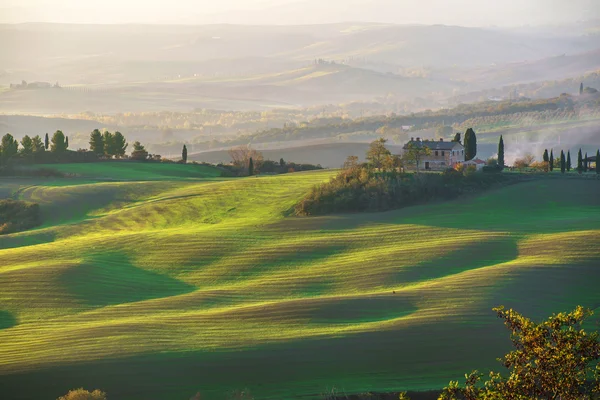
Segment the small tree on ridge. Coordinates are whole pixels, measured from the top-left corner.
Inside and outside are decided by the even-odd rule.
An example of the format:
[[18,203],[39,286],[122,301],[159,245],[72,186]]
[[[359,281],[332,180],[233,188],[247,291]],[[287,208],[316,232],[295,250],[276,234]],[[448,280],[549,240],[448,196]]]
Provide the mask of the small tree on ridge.
[[503,136],[501,135],[499,140],[498,149],[498,164],[502,170],[505,166],[504,145]]

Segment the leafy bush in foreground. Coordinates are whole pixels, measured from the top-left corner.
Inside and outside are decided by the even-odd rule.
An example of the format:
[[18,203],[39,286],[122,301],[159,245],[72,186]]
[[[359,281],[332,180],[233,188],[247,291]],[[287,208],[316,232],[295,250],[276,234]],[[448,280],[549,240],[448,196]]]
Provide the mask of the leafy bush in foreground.
[[82,388],[69,391],[67,395],[59,397],[58,400],[107,400],[106,393],[105,393],[97,389],[92,392],[90,392]]
[[392,172],[382,173],[362,167],[355,167],[343,171],[326,183],[313,187],[309,193],[295,207],[295,215],[320,215],[338,212],[383,211],[400,208],[433,200],[445,200],[454,198],[460,194],[478,191],[499,183],[517,181],[517,177],[512,177],[502,174],[483,174],[477,173],[464,175],[457,171],[449,170],[441,174],[411,174]]
[[5,200],[0,200],[0,234],[5,234],[17,232],[37,226],[41,223],[39,204],[7,199]]
[[511,332],[511,338],[515,349],[499,361],[510,371],[508,378],[492,371],[484,386],[478,385],[482,375],[476,371],[466,376],[465,388],[461,388],[457,382],[452,382],[440,395],[439,400],[489,400],[512,399],[516,400],[545,399],[577,400],[582,399],[600,399],[600,345],[598,332],[588,333],[582,328],[585,319],[594,313],[579,306],[571,313],[561,313],[551,316],[548,320],[538,324],[512,310],[506,310],[502,307],[494,309]]

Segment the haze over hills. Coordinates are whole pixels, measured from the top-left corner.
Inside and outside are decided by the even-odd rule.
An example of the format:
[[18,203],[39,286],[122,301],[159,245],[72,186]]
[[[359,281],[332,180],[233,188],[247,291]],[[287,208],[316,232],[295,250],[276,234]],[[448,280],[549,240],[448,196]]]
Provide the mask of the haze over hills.
[[401,1],[387,0],[332,0],[325,2],[317,0],[224,0],[217,2],[198,2],[191,0],[156,0],[142,4],[132,1],[106,0],[100,3],[82,2],[75,0],[56,0],[50,4],[42,0],[4,0],[0,9],[0,22],[16,23],[33,21],[50,22],[104,23],[201,24],[223,23],[236,24],[318,24],[359,20],[389,23],[455,24],[465,26],[510,26],[553,25],[600,18],[600,8],[595,0],[550,1],[540,0],[506,0],[500,3],[493,0],[405,0]]
[[[302,107],[358,101],[387,101],[413,103],[401,108],[413,111],[444,106],[446,100],[461,94],[512,84],[551,79],[572,78],[597,68],[600,35],[588,29],[583,31],[551,32],[541,29],[527,30],[381,24],[373,23],[341,23],[320,25],[274,26],[213,25],[195,26],[169,25],[104,25],[26,24],[0,26],[0,44],[4,50],[0,56],[0,84],[6,85],[4,92],[0,92],[0,105],[4,113],[57,114],[88,111],[106,113],[171,110],[186,111],[198,108],[241,110],[265,110],[276,107]],[[56,82],[69,91],[9,90],[7,85],[23,81]]]

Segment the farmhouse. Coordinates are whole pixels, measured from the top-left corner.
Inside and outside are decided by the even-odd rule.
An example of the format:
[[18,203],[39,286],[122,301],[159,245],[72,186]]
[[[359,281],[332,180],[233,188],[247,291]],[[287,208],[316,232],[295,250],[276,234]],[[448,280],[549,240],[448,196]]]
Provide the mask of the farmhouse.
[[430,155],[425,156],[421,159],[420,164],[426,170],[442,171],[448,168],[452,168],[456,164],[464,161],[464,147],[460,142],[448,141],[444,141],[444,139],[439,139],[439,141],[431,140],[421,140],[420,138],[412,139],[403,147],[403,151],[407,149],[409,145],[429,148],[431,152]]

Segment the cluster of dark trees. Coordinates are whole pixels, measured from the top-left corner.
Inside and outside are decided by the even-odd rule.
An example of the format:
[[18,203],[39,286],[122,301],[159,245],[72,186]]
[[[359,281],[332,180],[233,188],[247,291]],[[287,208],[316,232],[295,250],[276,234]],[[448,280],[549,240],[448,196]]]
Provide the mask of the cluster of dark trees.
[[117,158],[121,158],[125,157],[125,153],[128,145],[124,136],[118,131],[113,134],[106,130],[103,134],[96,128],[90,135],[90,139],[89,143],[90,147],[89,151],[98,156],[110,159],[114,157]]
[[414,174],[394,172],[378,172],[364,168],[357,167],[342,171],[328,182],[314,187],[295,207],[295,213],[300,216],[319,215],[334,213],[383,211],[401,208],[434,200],[445,200],[454,198],[464,193],[470,193],[486,189],[494,185],[515,182],[519,180],[519,175],[493,174],[464,174],[454,170],[448,170],[441,174]]
[[[561,173],[570,172],[572,168],[572,163],[570,149],[565,156],[564,150],[561,150],[560,157],[555,158],[552,148],[549,153],[547,148],[545,149],[542,157],[544,165],[543,166],[547,172],[551,172],[555,169],[560,168]],[[600,174],[600,170],[597,165],[600,160],[600,149],[596,151],[595,164],[595,168],[592,168],[590,164],[590,158],[586,152],[584,157],[581,147],[578,152],[577,165],[575,169],[580,174],[590,171],[595,170],[596,174]]]
[[119,132],[112,133],[108,131],[101,132],[96,128],[90,135],[90,149],[69,150],[69,139],[62,131],[58,130],[50,137],[47,133],[43,139],[38,135],[31,137],[27,135],[23,137],[20,143],[9,133],[3,136],[0,145],[0,164],[5,166],[16,163],[40,163],[75,162],[92,162],[114,158],[121,159],[128,158],[134,160],[161,160],[159,155],[149,155],[144,146],[137,142],[133,143],[133,149],[130,157],[125,156],[128,144],[123,134]]
[[9,199],[4,200],[0,200],[0,234],[7,234],[22,231],[37,226],[41,224],[41,218],[39,204]]
[[69,142],[68,138],[62,131],[58,130],[50,138],[47,132],[43,140],[39,135],[32,137],[25,135],[22,139],[20,143],[9,133],[5,134],[2,138],[0,146],[0,164],[5,165],[15,161],[36,162],[44,162],[65,157],[68,152]]

